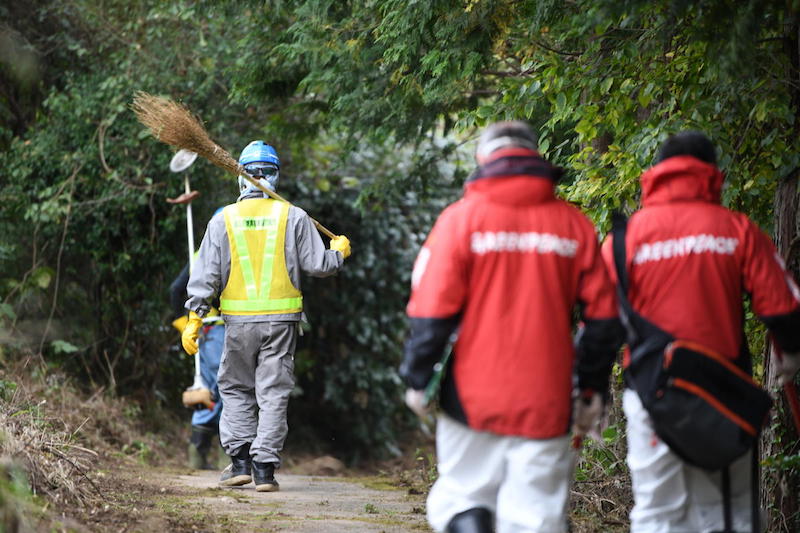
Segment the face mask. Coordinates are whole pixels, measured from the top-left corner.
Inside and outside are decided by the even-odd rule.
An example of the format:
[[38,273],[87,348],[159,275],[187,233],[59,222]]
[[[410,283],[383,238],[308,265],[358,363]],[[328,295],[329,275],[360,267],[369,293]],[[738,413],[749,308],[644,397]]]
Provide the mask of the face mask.
[[[276,191],[279,175],[279,169],[273,165],[268,163],[252,163],[244,167],[247,173],[269,190]],[[240,193],[249,189],[253,190],[257,189],[251,183],[242,176],[239,176],[239,183]]]

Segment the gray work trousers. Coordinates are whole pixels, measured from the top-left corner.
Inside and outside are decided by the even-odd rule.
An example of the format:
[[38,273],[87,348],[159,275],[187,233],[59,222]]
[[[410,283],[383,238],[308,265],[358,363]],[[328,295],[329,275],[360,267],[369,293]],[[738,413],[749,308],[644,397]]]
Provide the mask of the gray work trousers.
[[280,467],[280,453],[288,432],[287,413],[289,397],[294,385],[294,354],[297,336],[297,322],[258,322],[254,323],[230,323],[226,325],[224,346],[218,374],[219,393],[224,406],[219,424],[220,441],[228,456],[234,455],[241,446],[251,443],[250,454],[254,461],[276,463],[276,467]]

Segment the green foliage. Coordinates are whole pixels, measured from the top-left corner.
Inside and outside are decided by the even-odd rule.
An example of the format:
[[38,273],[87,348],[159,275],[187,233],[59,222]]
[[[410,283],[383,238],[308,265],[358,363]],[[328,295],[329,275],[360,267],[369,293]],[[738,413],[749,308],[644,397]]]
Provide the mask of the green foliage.
[[624,429],[616,425],[610,425],[603,430],[600,443],[589,439],[582,449],[575,476],[577,481],[588,481],[594,478],[613,477],[620,475],[625,470],[624,439]]
[[77,352],[80,349],[68,342],[61,340],[56,340],[51,343],[51,348],[56,355],[65,354],[69,354]]
[[417,448],[414,453],[414,457],[417,463],[415,469],[418,474],[421,481],[427,492],[434,483],[438,477],[437,463],[435,455],[432,451],[419,448]]
[[276,35],[262,33],[236,66],[236,95],[283,97],[293,87],[288,116],[302,117],[308,128],[298,128],[296,122],[275,121],[283,133],[308,135],[330,127],[344,129],[352,139],[373,138],[416,141],[429,132],[454,130],[462,134],[501,118],[527,119],[540,128],[542,152],[569,169],[569,178],[562,186],[563,194],[580,205],[604,228],[613,209],[632,211],[638,203],[638,175],[649,166],[660,142],[670,133],[689,128],[705,131],[719,146],[721,166],[729,176],[724,202],[747,212],[765,227],[771,226],[771,199],[776,182],[798,166],[798,141],[793,133],[794,115],[784,74],[789,68],[786,55],[780,53],[781,21],[791,15],[782,3],[749,1],[733,9],[726,1],[627,1],[537,2],[471,1],[458,6],[448,2],[397,3],[393,0],[379,0],[363,3],[282,2],[278,17],[272,9],[252,12],[257,25],[275,24],[281,31]]
[[121,453],[127,456],[134,457],[142,464],[151,464],[155,455],[153,451],[147,443],[139,440],[135,440],[128,444],[124,444],[121,449]]
[[[588,437],[584,439],[580,449],[575,468],[575,483],[574,492],[577,497],[572,499],[571,516],[579,531],[613,531],[611,524],[626,524],[632,501],[630,489],[630,477],[625,463],[626,451],[626,441],[623,415],[621,407],[621,395],[614,395],[608,407],[610,424],[602,432],[598,440]],[[594,523],[599,517],[602,521],[602,525]]]
[[0,379],[0,399],[7,402],[10,401],[15,392],[17,388],[17,384],[15,382],[3,379]]
[[[435,128],[440,117],[471,104],[474,79],[491,56],[492,37],[497,31],[497,24],[510,13],[510,2],[471,2],[466,9],[454,8],[451,2],[439,1],[406,3],[395,0],[351,3],[307,1],[287,2],[279,14],[266,9],[253,12],[254,25],[286,28],[284,32],[251,35],[234,72],[238,82],[236,93],[240,99],[254,95],[273,97],[283,95],[288,88],[299,98],[291,103],[287,116],[300,117],[314,125],[346,130],[359,137],[365,134],[374,139],[385,139],[392,134],[402,141],[415,141],[427,131]],[[297,135],[295,122],[280,133]],[[464,43],[459,46],[442,46],[454,42]],[[293,70],[287,75],[287,66]]]
[[377,508],[374,504],[370,503],[366,503],[364,509],[365,513],[370,514],[378,514],[379,512]]
[[17,531],[31,527],[27,516],[35,516],[42,512],[37,506],[37,502],[28,484],[26,473],[20,465],[6,461],[0,465],[0,531]]

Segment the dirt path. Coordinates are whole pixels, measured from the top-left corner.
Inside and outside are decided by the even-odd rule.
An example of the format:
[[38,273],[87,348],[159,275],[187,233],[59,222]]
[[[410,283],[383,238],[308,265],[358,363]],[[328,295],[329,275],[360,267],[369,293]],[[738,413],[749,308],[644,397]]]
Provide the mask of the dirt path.
[[[239,533],[262,532],[313,533],[397,533],[410,532],[432,533],[425,519],[425,484],[416,479],[417,471],[388,469],[377,474],[364,474],[359,477],[346,470],[330,475],[319,475],[324,469],[309,470],[301,465],[280,470],[275,476],[281,485],[280,492],[259,494],[251,484],[244,487],[224,488],[218,486],[219,471],[202,471],[172,467],[154,467],[126,458],[108,464],[92,478],[104,497],[100,505],[80,510],[74,516],[75,524],[68,518],[56,528],[48,530],[139,533],[185,533],[206,532]],[[574,533],[621,533],[628,530],[627,513],[630,507],[617,505],[608,495],[619,494],[620,479],[600,483],[590,480],[579,481],[573,490],[570,518]]]
[[390,533],[430,531],[425,521],[423,497],[397,485],[392,479],[381,477],[333,477],[284,474],[279,472],[276,476],[282,489],[274,493],[257,493],[252,484],[243,488],[220,488],[217,484],[219,473],[214,471],[188,471],[182,474],[160,472],[147,483],[163,485],[156,494],[154,514],[163,516],[171,527],[179,527],[181,531],[278,532],[317,533],[340,532],[383,532]]

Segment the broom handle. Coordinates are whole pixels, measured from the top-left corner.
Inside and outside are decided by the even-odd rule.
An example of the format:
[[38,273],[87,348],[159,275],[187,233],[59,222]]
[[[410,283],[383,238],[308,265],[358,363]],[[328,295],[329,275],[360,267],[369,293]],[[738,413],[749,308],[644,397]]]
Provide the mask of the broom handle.
[[[289,201],[284,198],[277,193],[265,187],[246,172],[240,169],[241,171],[241,175],[260,190],[272,198],[292,205]],[[318,230],[333,240],[336,236],[336,235],[313,218],[310,217],[313,223]]]

